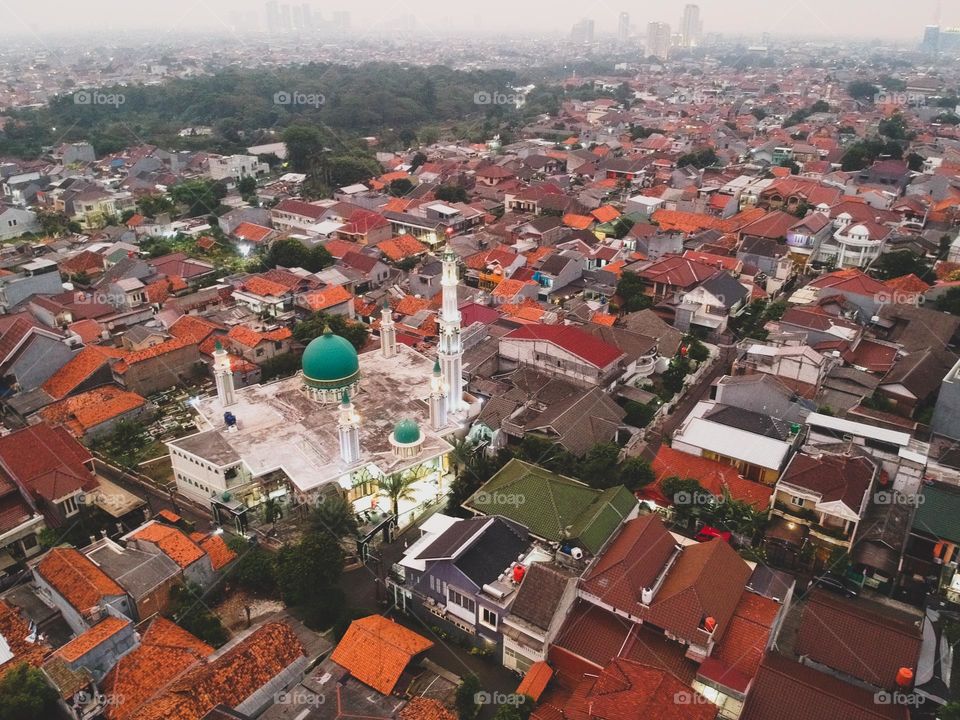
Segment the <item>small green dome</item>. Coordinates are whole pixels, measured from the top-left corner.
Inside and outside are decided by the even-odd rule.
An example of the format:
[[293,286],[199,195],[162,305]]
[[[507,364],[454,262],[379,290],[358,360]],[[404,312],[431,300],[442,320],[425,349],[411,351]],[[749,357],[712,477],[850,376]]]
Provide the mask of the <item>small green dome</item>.
[[411,419],[403,419],[395,425],[393,436],[395,441],[399,444],[407,445],[415,443],[419,441],[421,436],[421,432],[417,423]]
[[349,341],[342,337],[336,335],[327,327],[321,336],[316,338],[309,343],[302,357],[302,368],[305,382],[310,386],[319,389],[335,389],[349,386],[356,382],[359,376],[359,364],[357,352]]

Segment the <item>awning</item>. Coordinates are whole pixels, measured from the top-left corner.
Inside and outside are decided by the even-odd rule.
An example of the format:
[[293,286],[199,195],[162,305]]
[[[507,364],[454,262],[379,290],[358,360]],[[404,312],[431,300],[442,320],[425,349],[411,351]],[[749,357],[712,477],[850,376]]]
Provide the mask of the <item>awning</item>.
[[776,515],[766,531],[765,536],[767,540],[775,540],[783,542],[796,547],[801,547],[805,538],[809,532],[809,528],[805,525],[789,521]]

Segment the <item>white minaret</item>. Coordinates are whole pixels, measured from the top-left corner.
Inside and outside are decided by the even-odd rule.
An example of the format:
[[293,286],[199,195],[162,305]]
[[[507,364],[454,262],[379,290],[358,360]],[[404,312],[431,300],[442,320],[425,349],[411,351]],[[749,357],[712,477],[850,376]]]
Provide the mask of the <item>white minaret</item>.
[[462,358],[463,354],[461,339],[461,316],[458,306],[457,287],[459,283],[457,256],[448,248],[442,256],[442,305],[439,318],[440,338],[438,355],[442,371],[442,376],[447,390],[448,410],[454,413],[460,410],[463,404]]
[[381,347],[383,357],[390,358],[396,355],[396,329],[391,309],[387,300],[384,299],[381,312],[381,327],[380,331]]
[[352,465],[360,460],[359,430],[360,419],[351,402],[348,391],[344,389],[340,409],[338,423],[338,429],[341,458],[346,465]]
[[431,426],[434,431],[438,431],[447,425],[447,410],[448,400],[446,390],[443,379],[442,371],[438,360],[435,364],[431,381],[431,392],[429,401]]
[[214,358],[214,373],[218,397],[223,407],[228,407],[236,403],[234,384],[234,380],[229,355],[223,347],[221,342],[217,340],[215,345]]

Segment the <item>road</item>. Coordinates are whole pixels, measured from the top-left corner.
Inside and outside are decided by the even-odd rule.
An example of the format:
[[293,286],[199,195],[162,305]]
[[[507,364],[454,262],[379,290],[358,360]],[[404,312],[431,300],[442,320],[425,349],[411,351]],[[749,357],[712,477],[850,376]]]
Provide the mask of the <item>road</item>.
[[708,393],[710,387],[715,380],[729,372],[737,351],[736,346],[719,346],[720,352],[711,369],[706,373],[694,384],[685,389],[683,397],[674,408],[673,412],[667,416],[658,426],[647,433],[647,442],[640,454],[650,462],[655,457],[665,438],[669,438],[682,423],[700,400]]

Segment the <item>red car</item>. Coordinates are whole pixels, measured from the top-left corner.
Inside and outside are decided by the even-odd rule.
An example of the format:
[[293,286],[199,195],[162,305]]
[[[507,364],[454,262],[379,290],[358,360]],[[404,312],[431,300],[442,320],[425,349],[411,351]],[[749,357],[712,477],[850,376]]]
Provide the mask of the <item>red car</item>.
[[706,542],[715,538],[720,538],[727,543],[731,542],[732,535],[729,531],[725,531],[709,526],[704,526],[695,537],[696,542]]

